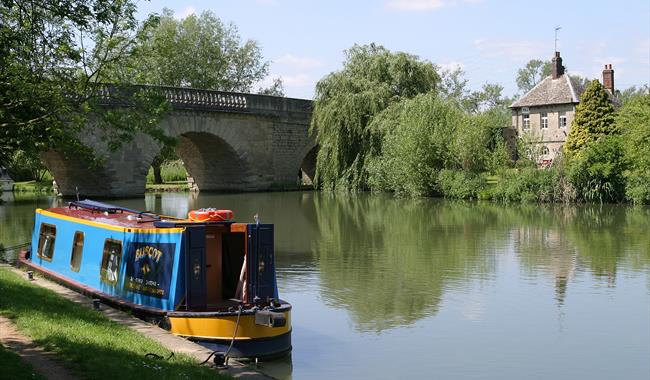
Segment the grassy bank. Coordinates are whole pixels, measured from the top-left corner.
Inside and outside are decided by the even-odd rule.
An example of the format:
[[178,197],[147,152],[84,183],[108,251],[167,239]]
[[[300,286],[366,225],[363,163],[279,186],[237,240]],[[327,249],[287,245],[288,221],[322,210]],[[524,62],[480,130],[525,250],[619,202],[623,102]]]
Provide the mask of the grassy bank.
[[40,181],[42,182],[31,180],[33,181],[15,182],[12,190],[15,192],[52,192],[52,180],[46,181]]
[[168,358],[170,352],[158,343],[108,319],[102,314],[80,305],[73,303],[50,291],[31,284],[5,268],[0,268],[0,314],[12,319],[19,329],[44,348],[57,354],[71,370],[85,378],[115,380],[138,379],[222,379],[227,378],[209,368],[200,366],[193,360],[183,355],[176,355],[169,360],[162,360],[144,357],[149,352]]
[[45,378],[36,372],[34,368],[29,364],[25,363],[18,355],[8,350],[0,344],[0,366],[2,373],[0,374],[0,378],[25,379],[29,379],[40,380]]

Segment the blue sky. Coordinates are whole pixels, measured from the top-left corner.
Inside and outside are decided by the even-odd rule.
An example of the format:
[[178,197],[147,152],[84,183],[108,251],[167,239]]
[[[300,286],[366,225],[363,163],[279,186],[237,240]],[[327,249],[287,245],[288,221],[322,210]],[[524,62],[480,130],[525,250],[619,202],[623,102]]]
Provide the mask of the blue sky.
[[214,0],[156,1],[139,3],[140,18],[166,7],[175,11],[177,18],[209,9],[224,22],[231,22],[238,26],[242,38],[258,40],[265,58],[271,61],[270,74],[283,77],[286,96],[312,99],[316,82],[327,74],[342,67],[343,51],[353,45],[374,42],[395,51],[409,52],[443,67],[460,66],[465,72],[471,88],[476,89],[486,82],[502,84],[506,96],[517,92],[515,80],[517,70],[532,58],[551,59],[554,49],[554,27],[560,25],[558,48],[570,73],[600,79],[603,65],[611,62],[615,71],[615,86],[619,89],[648,83],[650,79],[650,0],[580,1],[433,0],[320,1],[278,0]]

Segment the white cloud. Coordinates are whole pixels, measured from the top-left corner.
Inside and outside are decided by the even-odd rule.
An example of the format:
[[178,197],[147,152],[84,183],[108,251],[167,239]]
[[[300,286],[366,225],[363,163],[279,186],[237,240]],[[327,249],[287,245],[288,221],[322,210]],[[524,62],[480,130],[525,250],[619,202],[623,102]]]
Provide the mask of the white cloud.
[[483,2],[483,0],[388,0],[385,4],[386,8],[399,11],[413,11],[417,12],[422,11],[432,11],[440,9],[444,7],[457,5],[459,3],[464,3],[475,4]]
[[291,54],[286,54],[274,60],[274,63],[289,66],[300,69],[310,69],[319,67],[324,66],[322,62],[316,59],[308,57],[298,57]]
[[443,63],[439,63],[438,66],[444,71],[453,71],[457,69],[459,69],[464,70],[465,64],[464,66],[463,62],[457,61],[451,61],[449,62]]
[[541,44],[531,41],[504,40],[488,39],[479,39],[474,41],[474,45],[479,51],[481,55],[487,58],[497,58],[504,57],[515,62],[526,62],[532,59],[545,57],[545,52],[552,51]]
[[316,81],[313,77],[307,74],[301,73],[293,75],[274,75],[274,77],[281,76],[283,83],[287,86],[295,87],[314,86]]
[[188,6],[175,16],[175,18],[179,19],[183,19],[190,15],[195,14],[196,14],[196,10],[194,7],[190,6]]

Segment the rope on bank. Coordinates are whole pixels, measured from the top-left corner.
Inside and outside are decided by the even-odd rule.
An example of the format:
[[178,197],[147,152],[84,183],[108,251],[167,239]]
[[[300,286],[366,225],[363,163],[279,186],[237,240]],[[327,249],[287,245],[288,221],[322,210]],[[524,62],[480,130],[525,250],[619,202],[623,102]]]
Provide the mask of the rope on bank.
[[[237,333],[240,322],[240,319],[243,309],[242,303],[239,306],[236,323],[232,339],[228,348],[224,354],[223,352],[223,357],[219,361],[223,360],[223,363],[215,363],[219,366],[228,366],[229,355],[234,343]],[[222,351],[213,351],[204,361],[199,364],[202,365],[206,363],[215,355],[215,361],[219,358],[215,354],[222,353]]]

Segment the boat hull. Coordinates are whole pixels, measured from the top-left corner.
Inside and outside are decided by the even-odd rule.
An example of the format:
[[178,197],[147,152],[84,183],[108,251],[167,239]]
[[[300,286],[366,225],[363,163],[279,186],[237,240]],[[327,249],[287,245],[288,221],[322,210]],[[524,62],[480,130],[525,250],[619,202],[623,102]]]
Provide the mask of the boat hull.
[[166,312],[162,310],[130,303],[113,296],[91,288],[41,267],[31,262],[27,251],[23,251],[19,256],[19,263],[25,267],[34,270],[52,280],[89,297],[99,299],[103,302],[114,307],[132,312],[142,319],[159,322],[160,326],[174,334],[187,338],[215,351],[227,352],[234,334],[235,340],[229,356],[243,358],[275,359],[289,354],[292,350],[291,337],[291,305],[283,301],[281,305],[277,310],[283,314],[286,321],[285,325],[281,327],[269,327],[256,324],[254,312],[250,310],[243,311],[237,326],[237,312],[218,313],[214,312]]

